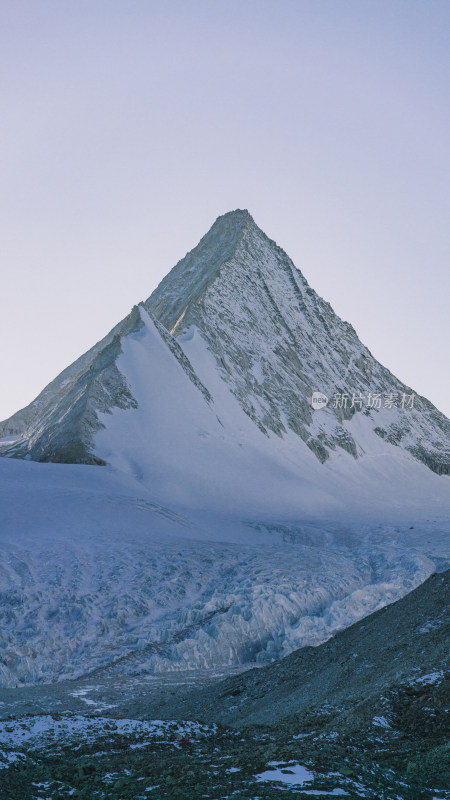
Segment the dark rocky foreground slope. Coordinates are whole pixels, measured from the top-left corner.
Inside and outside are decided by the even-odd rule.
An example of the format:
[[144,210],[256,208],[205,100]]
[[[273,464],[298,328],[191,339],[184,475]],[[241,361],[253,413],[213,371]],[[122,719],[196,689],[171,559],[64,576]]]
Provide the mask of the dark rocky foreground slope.
[[[219,721],[227,725],[277,725],[286,720],[292,720],[299,729],[310,728],[309,719],[315,717],[315,711],[325,709],[326,725],[331,731],[336,723],[347,731],[360,730],[363,725],[370,725],[376,712],[388,717],[394,713],[387,695],[393,687],[415,687],[405,690],[405,697],[423,696],[439,698],[448,685],[450,660],[450,570],[432,576],[423,584],[405,597],[347,628],[320,646],[301,648],[282,660],[262,669],[253,669],[187,697],[184,701],[177,700],[176,708],[160,706],[157,711],[208,721]],[[437,730],[438,720],[437,715],[431,727]],[[422,718],[423,729],[430,727]],[[424,679],[424,674],[436,677]]]
[[[450,797],[450,749],[448,740],[450,571],[434,575],[406,597],[345,630],[318,648],[305,648],[268,667],[250,671],[191,692],[185,686],[154,683],[122,683],[121,687],[99,686],[99,675],[90,684],[77,682],[3,692],[0,713],[17,709],[0,726],[0,800],[29,800],[36,798],[122,798],[168,800],[231,798],[238,800],[343,796],[371,800],[427,800]],[[20,714],[27,704],[29,710],[41,705],[53,708],[53,714]],[[89,714],[76,713],[86,696],[90,698]]]

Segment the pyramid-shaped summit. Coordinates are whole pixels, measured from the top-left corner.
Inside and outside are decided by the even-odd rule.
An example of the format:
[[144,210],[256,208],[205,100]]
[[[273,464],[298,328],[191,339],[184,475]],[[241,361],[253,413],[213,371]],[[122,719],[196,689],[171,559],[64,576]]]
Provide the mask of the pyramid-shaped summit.
[[[159,320],[174,337],[182,336],[191,326],[198,329],[216,359],[217,367],[246,412],[264,432],[272,431],[281,435],[289,429],[297,433],[322,461],[328,457],[330,449],[343,448],[358,457],[357,441],[341,423],[351,420],[356,411],[362,411],[376,422],[377,434],[395,444],[403,443],[438,473],[449,473],[449,421],[424,398],[420,398],[378,363],[359,340],[352,326],[342,321],[312,289],[288,256],[258,228],[248,211],[236,210],[218,218],[197,247],[175,266],[145,303],[150,315]],[[329,416],[315,414],[311,404],[312,393],[320,389],[340,407],[327,409]],[[358,400],[352,404],[353,395],[374,399],[372,410]],[[395,408],[412,403],[412,414],[396,413]],[[383,427],[378,427],[381,415],[376,413],[387,406],[394,412],[383,416]],[[418,425],[417,442],[406,441],[414,426]],[[428,456],[425,448],[430,435],[434,440]],[[430,428],[426,421],[430,414],[433,419]],[[438,426],[433,437],[431,431],[434,424]]]
[[[291,492],[305,483],[339,494],[342,482],[363,481],[367,495],[375,495],[396,474],[407,488],[411,479],[424,486],[424,475],[448,476],[450,469],[450,421],[427,400],[417,395],[375,360],[348,323],[341,320],[314,291],[283,250],[260,230],[247,210],[236,210],[219,217],[197,246],[176,265],[146,301],[138,305],[100,342],[65,370],[31,404],[0,425],[2,455],[44,461],[111,465],[129,471],[168,494],[176,475],[177,491],[191,495],[200,484],[210,500],[219,494],[224,503],[234,494],[232,476],[240,476],[238,495],[245,495],[241,485],[246,484],[253,499],[278,482]],[[314,392],[329,398],[319,409],[311,404]],[[261,470],[259,490],[251,482],[257,464]]]
[[219,217],[194,250],[178,263],[162,281],[147,302],[146,307],[151,306],[154,314],[172,333],[186,323],[184,318],[188,309],[199,303],[211,284],[215,281],[221,268],[236,256],[242,239],[251,228],[262,236],[265,236],[258,228],[247,210],[236,210]]

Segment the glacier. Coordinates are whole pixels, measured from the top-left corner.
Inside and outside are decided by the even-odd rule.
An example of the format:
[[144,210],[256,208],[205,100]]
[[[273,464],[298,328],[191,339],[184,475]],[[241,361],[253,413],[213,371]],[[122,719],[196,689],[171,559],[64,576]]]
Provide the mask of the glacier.
[[283,519],[226,517],[158,504],[148,491],[137,492],[131,477],[125,482],[114,469],[0,460],[3,529],[1,561],[1,683],[6,688],[102,673],[134,675],[160,674],[168,671],[266,663],[306,644],[318,644],[338,630],[407,593],[448,561],[448,525],[445,521],[381,523]]

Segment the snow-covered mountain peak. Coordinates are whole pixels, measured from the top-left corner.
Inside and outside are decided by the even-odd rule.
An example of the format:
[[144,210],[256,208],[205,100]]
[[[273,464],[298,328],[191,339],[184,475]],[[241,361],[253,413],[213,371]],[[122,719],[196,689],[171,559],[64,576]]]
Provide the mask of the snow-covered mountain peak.
[[[293,447],[294,460],[313,457],[318,466],[331,460],[339,472],[342,456],[349,462],[383,458],[420,461],[440,475],[450,472],[450,422],[424,398],[418,396],[375,360],[349,323],[342,321],[310,286],[285,252],[258,227],[248,211],[237,209],[218,218],[200,242],[171,271],[141,307],[137,307],[102,340],[54,380],[31,405],[0,425],[0,435],[17,439],[0,443],[2,454],[41,460],[115,464],[116,451],[131,440],[128,431],[134,430],[139,449],[137,473],[142,475],[155,457],[149,438],[148,450],[142,449],[142,431],[151,429],[157,416],[160,430],[166,430],[167,443],[161,442],[161,453],[172,452],[174,431],[180,430],[181,446],[194,453],[197,428],[204,428],[204,437],[221,438],[215,423],[228,431],[232,441],[241,443],[241,432],[250,424],[249,434],[264,450],[267,439],[276,439],[269,452],[289,461]],[[201,456],[208,476],[222,468],[212,447]],[[315,391],[329,401],[318,412],[311,403]],[[122,438],[112,435],[119,409],[120,413]],[[171,396],[188,396],[190,401],[182,407]],[[237,474],[242,467],[242,452],[233,468]],[[158,392],[147,382],[157,374]],[[182,434],[179,425],[180,414],[185,421]],[[133,424],[139,411],[139,427]]]
[[[449,446],[441,442],[448,441],[449,423],[426,399],[415,396],[415,406],[407,413],[399,407],[402,398],[412,397],[413,392],[373,358],[369,350],[360,342],[353,327],[339,318],[328,303],[318,296],[285,252],[258,227],[248,212],[236,211],[220,217],[195,249],[176,265],[145,303],[148,312],[176,337],[201,376],[202,366],[184,333],[194,327],[216,360],[217,370],[246,413],[264,433],[284,436],[289,430],[298,435],[322,462],[338,447],[356,457],[367,452],[361,438],[361,422],[379,437],[391,443],[403,446],[438,473],[448,473],[450,459]],[[317,416],[310,399],[317,390],[331,399],[341,397],[343,402],[332,402]],[[383,403],[392,395],[396,397],[387,410]],[[379,399],[368,408],[365,401],[375,396]]]

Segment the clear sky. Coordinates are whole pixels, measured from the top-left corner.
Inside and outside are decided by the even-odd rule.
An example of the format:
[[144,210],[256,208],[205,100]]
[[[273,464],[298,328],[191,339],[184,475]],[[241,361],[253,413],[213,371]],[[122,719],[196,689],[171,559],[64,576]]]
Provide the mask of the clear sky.
[[1,121],[0,125],[1,207],[0,420],[27,404],[60,371],[107,333],[139,301],[146,298],[164,275],[202,237],[218,215],[235,208],[248,208],[258,225],[285,249],[311,284],[356,331],[375,356],[396,375],[450,416],[450,2],[446,0],[123,0],[2,0],[0,7]]

